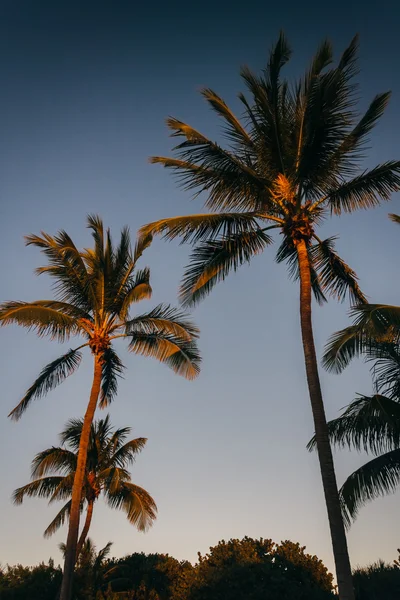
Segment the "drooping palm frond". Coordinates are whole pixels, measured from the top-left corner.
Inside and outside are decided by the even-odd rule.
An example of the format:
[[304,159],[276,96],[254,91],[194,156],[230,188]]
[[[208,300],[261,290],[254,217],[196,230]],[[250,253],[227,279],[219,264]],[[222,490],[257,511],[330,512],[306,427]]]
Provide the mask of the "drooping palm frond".
[[60,476],[48,476],[33,481],[17,489],[13,492],[12,499],[15,504],[22,504],[25,497],[35,497],[50,498],[64,478]]
[[325,368],[332,371],[341,372],[349,363],[352,359],[365,353],[369,357],[373,356],[379,349],[380,343],[398,343],[400,339],[400,307],[378,304],[364,304],[353,308],[350,313],[354,318],[354,324],[333,334],[326,345],[323,361]]
[[258,214],[254,212],[244,213],[238,212],[236,213],[229,213],[201,214],[170,218],[155,222],[142,227],[139,231],[139,240],[141,236],[146,239],[150,235],[161,234],[165,239],[170,240],[180,237],[181,243],[185,243],[189,242],[194,244],[200,241],[205,241],[216,236],[227,238],[259,229],[257,221]]
[[130,523],[136,526],[139,531],[145,531],[151,526],[157,515],[157,508],[155,503],[151,496],[143,488],[128,482],[124,482],[119,490],[114,493],[106,492],[106,500],[110,507],[124,510]]
[[176,373],[190,380],[194,379],[199,375],[200,369],[201,357],[195,343],[161,331],[156,333],[136,333],[131,336],[131,340],[129,344],[129,350],[136,354],[153,357],[170,367]]
[[[341,448],[346,447],[369,453],[378,454],[400,447],[400,403],[379,394],[369,397],[365,395],[353,401],[346,409],[341,416],[328,422],[329,437],[332,444]],[[307,447],[310,451],[316,449],[316,440],[314,435]]]
[[395,449],[373,459],[352,473],[345,482],[339,492],[342,508],[342,513],[348,527],[356,517],[360,508],[366,503],[372,500],[396,491],[400,483],[400,449]]
[[168,305],[160,304],[148,313],[140,315],[126,322],[125,327],[126,336],[133,336],[147,334],[152,335],[160,333],[172,336],[178,339],[189,341],[198,338],[199,334],[199,330],[183,312]]
[[348,293],[353,304],[367,303],[367,301],[359,286],[357,277],[355,273],[339,256],[334,249],[334,242],[336,238],[329,238],[323,241],[319,240],[311,248],[312,265],[318,276],[319,283],[324,293],[334,296],[338,300],[343,301]]
[[43,396],[63,382],[69,376],[76,371],[80,364],[82,356],[80,349],[88,344],[85,344],[76,349],[72,349],[64,355],[48,364],[42,371],[37,379],[28,390],[25,395],[19,403],[8,415],[13,419],[18,420],[27,408],[30,402]]
[[100,408],[104,408],[113,401],[117,394],[118,382],[118,378],[122,377],[125,368],[121,360],[112,347],[106,349],[103,355],[102,376],[102,383],[99,404]]
[[32,477],[42,477],[51,473],[55,473],[57,472],[65,476],[67,474],[72,470],[76,470],[76,454],[64,448],[58,447],[52,447],[44,451],[37,453],[32,462],[32,469],[31,473]]
[[[0,304],[0,325],[17,324],[30,330],[34,330],[39,336],[43,336],[47,335],[61,342],[68,340],[70,336],[78,334],[81,330],[79,323],[76,318],[77,314],[71,315],[73,308],[72,306],[53,301],[45,301],[27,302],[11,301]],[[75,312],[81,315],[85,313]]]
[[389,161],[364,173],[328,192],[327,197],[327,201],[330,206],[333,213],[339,215],[343,212],[352,212],[359,209],[366,209],[377,206],[384,200],[386,201],[390,199],[392,193],[400,188],[400,161]]
[[180,291],[180,299],[184,307],[194,305],[210,292],[217,282],[224,279],[231,270],[235,271],[243,264],[250,261],[253,256],[262,252],[267,245],[272,243],[272,239],[263,231],[259,229],[254,231],[232,235],[228,238],[224,238],[212,241],[204,242],[196,247],[191,255],[189,264],[184,275]]
[[[68,501],[60,510],[49,525],[45,530],[44,535],[45,538],[51,537],[58,529],[64,525],[65,521],[69,519],[70,512],[71,506],[71,501]],[[61,550],[61,544],[60,547]]]

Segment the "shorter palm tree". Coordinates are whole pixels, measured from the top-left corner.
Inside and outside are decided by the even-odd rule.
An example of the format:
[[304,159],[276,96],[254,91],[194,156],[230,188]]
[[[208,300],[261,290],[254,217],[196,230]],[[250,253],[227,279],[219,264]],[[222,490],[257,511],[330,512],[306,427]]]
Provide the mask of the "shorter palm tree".
[[[78,541],[76,556],[78,558],[86,541],[92,518],[94,505],[101,494],[110,507],[123,510],[131,524],[135,525],[139,531],[146,531],[153,523],[156,518],[157,508],[154,500],[146,490],[132,483],[128,467],[135,459],[146,443],[147,438],[138,438],[126,441],[131,429],[127,427],[113,430],[108,414],[104,419],[94,421],[91,430],[80,510],[86,512],[85,522]],[[70,516],[72,489],[77,464],[80,439],[84,420],[73,419],[69,421],[60,436],[61,447],[52,447],[37,454],[32,462],[32,481],[14,491],[13,500],[15,504],[21,504],[26,496],[48,498],[50,503],[61,500],[66,502],[44,532],[44,537],[49,537],[59,529]]]

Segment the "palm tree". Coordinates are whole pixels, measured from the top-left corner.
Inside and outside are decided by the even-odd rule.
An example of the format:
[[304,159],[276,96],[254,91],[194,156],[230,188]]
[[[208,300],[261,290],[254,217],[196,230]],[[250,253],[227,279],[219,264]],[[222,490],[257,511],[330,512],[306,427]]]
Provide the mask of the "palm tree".
[[44,395],[62,382],[80,366],[83,347],[91,350],[94,366],[92,387],[84,419],[72,492],[66,554],[60,600],[70,600],[73,574],[78,536],[80,508],[91,426],[97,406],[105,407],[116,397],[118,378],[125,368],[114,348],[114,342],[121,338],[128,340],[128,350],[136,354],[154,357],[169,366],[178,374],[192,380],[199,374],[200,358],[196,342],[198,330],[181,312],[166,305],[160,305],[145,314],[130,316],[130,310],[134,303],[151,296],[149,268],[136,270],[136,264],[144,249],[143,244],[131,252],[129,230],[123,228],[119,243],[115,248],[109,230],[104,231],[102,220],[97,216],[88,216],[88,226],[92,233],[94,244],[92,248],[78,250],[69,235],[61,230],[55,237],[42,232],[41,236],[33,235],[26,236],[26,243],[41,248],[49,263],[37,269],[37,274],[48,273],[54,280],[55,299],[30,302],[13,301],[0,304],[0,321],[1,325],[16,324],[63,343],[73,336],[82,336],[84,342],[47,365],[9,416],[18,420],[32,401]]
[[[157,508],[153,498],[142,488],[132,483],[128,468],[146,443],[146,438],[139,438],[125,441],[131,430],[127,427],[113,431],[108,414],[105,419],[92,422],[86,465],[81,506],[81,511],[86,510],[85,522],[78,542],[76,554],[77,560],[86,540],[90,527],[95,503],[102,493],[110,507],[124,510],[130,523],[136,526],[139,531],[146,531],[152,524],[156,517]],[[22,504],[25,497],[42,497],[49,498],[49,502],[68,499],[64,505],[44,532],[45,537],[49,537],[61,527],[70,513],[72,488],[75,475],[83,420],[69,420],[60,437],[61,447],[52,447],[37,454],[32,462],[32,481],[14,491],[13,500],[15,504]]]
[[210,89],[204,89],[202,94],[213,110],[223,121],[223,134],[228,141],[226,148],[211,140],[189,125],[175,118],[166,120],[173,137],[184,138],[175,148],[176,158],[155,156],[151,159],[176,173],[183,187],[198,194],[205,192],[207,213],[165,219],[145,225],[139,232],[139,244],[146,246],[157,233],[169,240],[179,237],[182,242],[190,242],[195,246],[181,286],[181,299],[184,305],[194,305],[211,291],[214,285],[272,243],[271,233],[275,230],[283,236],[275,259],[287,262],[290,274],[300,281],[300,316],[306,371],[316,433],[319,458],[330,526],[341,600],[354,600],[345,532],[343,525],[318,373],[311,318],[311,296],[313,291],[318,302],[325,302],[327,294],[343,300],[347,292],[353,302],[365,302],[354,271],[336,254],[333,237],[323,240],[315,232],[324,217],[376,206],[400,188],[400,162],[390,161],[367,171],[359,172],[361,153],[369,134],[385,109],[391,93],[377,94],[362,118],[358,119],[355,109],[356,100],[354,78],[357,72],[357,37],[353,39],[336,66],[332,68],[332,49],[328,40],[322,43],[304,77],[292,86],[280,75],[291,54],[291,49],[282,33],[270,54],[268,65],[259,76],[244,67],[240,73],[252,99],[238,94],[245,114],[239,119],[219,95]]

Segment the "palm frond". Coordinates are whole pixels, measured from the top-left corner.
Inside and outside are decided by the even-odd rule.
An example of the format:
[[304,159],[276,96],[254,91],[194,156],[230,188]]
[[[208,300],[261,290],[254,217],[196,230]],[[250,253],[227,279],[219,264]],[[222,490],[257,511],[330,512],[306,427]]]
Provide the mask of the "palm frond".
[[58,447],[52,447],[44,451],[38,453],[34,458],[31,466],[32,470],[31,473],[32,477],[42,477],[50,473],[55,473],[57,472],[66,475],[72,470],[76,470],[77,459],[76,455],[72,452],[64,448]]
[[148,313],[140,315],[130,320],[125,323],[127,336],[133,336],[145,334],[156,334],[160,332],[170,335],[183,340],[189,340],[198,338],[199,334],[198,328],[188,319],[186,314],[181,311],[170,306],[171,305],[160,304]]
[[331,237],[323,241],[319,240],[311,248],[312,263],[318,275],[319,283],[323,292],[332,295],[338,300],[344,301],[346,294],[349,294],[351,302],[356,304],[367,303],[367,301],[359,286],[357,277],[355,273],[339,256],[334,249],[334,244],[335,238]]
[[103,354],[102,377],[102,382],[99,403],[100,408],[103,408],[112,402],[117,393],[118,383],[118,378],[122,378],[123,373],[125,368],[121,360],[112,347],[108,347]]
[[396,491],[400,482],[400,450],[396,449],[373,459],[358,469],[348,477],[339,492],[342,508],[342,514],[348,527],[356,517],[360,508],[368,502],[372,500]]
[[[64,505],[46,529],[44,533],[45,538],[51,537],[58,529],[64,525],[65,521],[69,519],[72,501],[70,500]],[[63,551],[61,547],[59,548]]]
[[329,191],[326,198],[326,202],[330,206],[333,213],[339,215],[343,212],[350,213],[359,209],[367,209],[380,205],[382,200],[386,201],[390,199],[392,193],[400,190],[400,161],[389,161],[368,171],[364,171],[361,175],[350,180]]
[[78,311],[71,316],[73,309],[69,304],[61,303],[53,301],[42,301],[31,302],[11,301],[0,304],[0,325],[4,326],[14,323],[30,330],[34,330],[39,336],[43,336],[47,335],[61,342],[68,340],[71,335],[76,335],[82,331],[77,315]]
[[161,234],[165,239],[170,240],[180,237],[181,243],[185,243],[189,242],[194,244],[200,241],[204,241],[219,235],[226,237],[252,231],[258,228],[257,219],[257,213],[229,213],[201,214],[163,219],[144,226],[139,230],[139,238],[146,238],[150,235]]
[[150,285],[150,272],[149,267],[136,272],[135,276],[123,292],[116,298],[115,309],[121,320],[125,320],[127,318],[131,304],[142,300],[151,298],[152,293],[152,289]]
[[383,342],[398,343],[400,336],[400,307],[387,305],[373,304],[364,304],[353,308],[351,314],[354,318],[354,325],[334,333],[328,341],[323,358],[323,365],[327,370],[341,372],[349,363],[352,359],[365,353],[369,356],[374,355],[378,345]]
[[95,298],[86,267],[82,254],[78,250],[70,237],[65,231],[62,230],[54,237],[42,232],[42,236],[32,235],[26,236],[26,245],[33,245],[40,248],[47,257],[49,264],[36,270],[36,274],[49,274],[55,281],[54,288],[57,294],[58,300],[67,301],[88,313],[95,307]]
[[124,468],[129,464],[135,461],[137,455],[144,447],[147,441],[147,438],[137,438],[128,442],[118,449],[112,456],[110,460],[113,464],[119,467]]
[[22,503],[25,497],[31,497],[50,498],[63,480],[63,477],[55,476],[48,476],[32,481],[24,486],[18,488],[13,492],[12,499],[15,505],[23,504]]
[[110,507],[124,510],[130,523],[136,526],[139,531],[146,531],[153,523],[157,515],[157,507],[153,499],[147,491],[140,487],[131,483],[125,482],[117,492],[113,493],[106,493],[106,500]]
[[19,419],[32,401],[40,398],[59,385],[69,376],[76,371],[80,364],[82,356],[80,349],[82,346],[76,349],[72,349],[62,356],[48,364],[41,372],[39,376],[28,390],[25,395],[16,407],[10,412],[8,416],[15,420]]
[[180,337],[176,337],[170,334],[161,331],[156,333],[136,333],[131,336],[131,340],[129,346],[129,350],[136,354],[153,357],[169,366],[174,372],[190,380],[196,378],[200,372],[201,357],[196,343]]
[[235,271],[246,262],[249,263],[253,256],[262,252],[266,246],[272,243],[272,238],[263,231],[259,229],[255,231],[233,235],[228,238],[204,242],[196,247],[191,255],[189,264],[185,272],[180,291],[180,300],[184,306],[195,305],[210,292],[216,283],[224,279],[231,270]]
[[226,124],[225,128],[225,132],[228,138],[239,145],[240,148],[242,145],[252,151],[254,145],[253,141],[249,134],[243,126],[240,121],[221,97],[216,92],[209,88],[205,88],[201,92],[203,96],[218,115],[223,118]]
[[389,213],[389,218],[394,222],[398,224],[400,224],[400,216],[392,213],[390,215]]
[[[379,394],[369,397],[364,395],[353,401],[346,409],[341,416],[328,422],[329,437],[332,444],[341,448],[346,447],[369,453],[378,454],[400,447],[400,403]],[[316,449],[316,440],[314,435],[307,447],[310,451]]]

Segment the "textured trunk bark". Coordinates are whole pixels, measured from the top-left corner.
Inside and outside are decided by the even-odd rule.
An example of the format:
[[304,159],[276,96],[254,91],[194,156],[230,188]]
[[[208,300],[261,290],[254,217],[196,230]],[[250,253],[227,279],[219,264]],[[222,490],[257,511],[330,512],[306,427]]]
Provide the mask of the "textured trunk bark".
[[305,240],[299,240],[296,246],[299,264],[300,278],[300,308],[301,328],[307,380],[314,422],[317,447],[324,492],[328,515],[337,579],[340,600],[355,600],[351,569],[345,532],[341,511],[333,460],[332,452],[329,440],[328,431],[319,377],[313,334],[311,310],[311,280],[309,259]]
[[88,447],[90,436],[91,427],[96,408],[101,386],[102,368],[101,357],[95,354],[94,361],[94,373],[92,386],[89,403],[84,418],[78,454],[77,467],[73,485],[71,510],[70,515],[65,558],[62,584],[61,589],[60,600],[71,600],[73,578],[77,547],[77,543],[79,530],[80,510],[81,497],[86,465]]
[[94,502],[92,499],[88,504],[86,515],[85,523],[80,536],[77,544],[76,557],[75,563],[78,559],[84,544],[86,540],[91,523],[93,512]]

